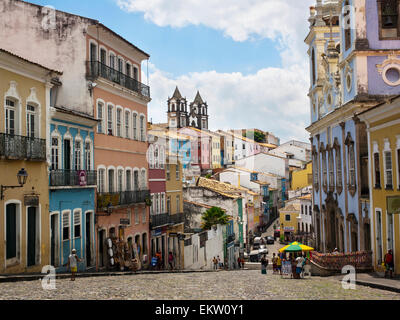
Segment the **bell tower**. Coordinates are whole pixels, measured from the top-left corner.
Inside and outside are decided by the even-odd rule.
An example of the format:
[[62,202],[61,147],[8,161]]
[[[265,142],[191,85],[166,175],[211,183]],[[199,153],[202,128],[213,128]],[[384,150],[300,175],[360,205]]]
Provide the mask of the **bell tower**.
[[177,86],[172,97],[168,99],[168,112],[167,110],[168,118],[168,128],[181,128],[187,126],[187,120],[188,116],[187,107],[187,102],[186,98],[183,98]]
[[200,91],[198,91],[194,100],[190,105],[189,124],[189,125],[197,128],[201,130],[208,130],[208,106],[206,102],[204,102],[199,92]]

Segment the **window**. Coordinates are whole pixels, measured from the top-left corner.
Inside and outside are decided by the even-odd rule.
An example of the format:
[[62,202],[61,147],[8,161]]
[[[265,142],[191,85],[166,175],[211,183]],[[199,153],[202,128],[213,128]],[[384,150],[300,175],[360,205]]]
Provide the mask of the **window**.
[[163,192],[161,195],[161,212],[164,213],[165,213],[165,195]]
[[57,137],[53,137],[52,139],[51,152],[51,170],[59,170],[59,140]]
[[98,192],[100,193],[104,193],[105,191],[105,169],[99,169],[98,172]]
[[27,136],[33,138],[38,135],[36,132],[37,121],[35,120],[36,118],[36,107],[28,104],[27,106],[26,115],[27,119],[26,121],[27,131]]
[[176,198],[176,212],[179,213],[180,211],[181,206],[180,203],[180,195],[177,195]]
[[132,189],[131,182],[132,178],[131,176],[131,172],[132,171],[128,170],[126,172],[126,191],[131,191]]
[[12,100],[8,99],[6,99],[5,116],[6,120],[5,129],[6,134],[11,135],[17,134],[16,133],[16,102]]
[[91,170],[91,143],[87,141],[85,143],[85,152],[86,166],[86,170]]
[[288,214],[289,215],[285,215],[285,221],[290,221],[291,220],[291,216]]
[[108,116],[107,120],[108,126],[108,133],[109,135],[113,135],[113,107],[112,105],[108,105]]
[[146,175],[146,171],[144,170],[142,170],[141,175],[141,184],[142,190],[145,190],[147,186]]
[[129,121],[130,123],[130,115],[129,111],[126,111],[125,114],[125,136],[126,138],[130,138]]
[[168,182],[170,179],[170,164],[167,164],[166,167],[166,178]]
[[126,75],[130,77],[131,77],[131,65],[128,63],[126,63]]
[[109,193],[113,193],[114,191],[114,170],[112,169],[111,168],[108,172],[108,191]]
[[[344,14],[345,26],[344,32],[345,50],[346,50],[350,49],[351,45],[351,13],[350,9],[346,9]],[[349,8],[349,2],[347,1],[346,0],[345,7]]]
[[158,169],[159,167],[159,151],[158,146],[155,146],[154,153],[154,167]]
[[103,111],[104,105],[102,103],[98,103],[97,110],[97,119],[99,120],[97,128],[97,132],[100,133],[104,133],[103,128],[104,130],[104,118]]
[[140,140],[144,142],[145,140],[145,127],[144,116],[141,116],[140,119]]
[[317,152],[314,147],[313,154],[313,179],[314,187],[318,192],[319,186],[319,157]]
[[155,197],[155,213],[158,214],[160,213],[159,202],[159,194],[156,194]]
[[324,190],[326,189],[327,185],[327,165],[326,152],[324,149],[322,152],[322,166],[323,182],[323,186]]
[[122,121],[122,111],[121,109],[117,109],[117,117],[116,121],[117,125],[117,135],[118,137],[122,137],[121,123]]
[[171,198],[169,195],[167,198],[167,213],[170,214],[171,214]]
[[118,192],[122,192],[123,190],[123,171],[124,170],[120,169],[118,171]]
[[62,216],[63,217],[62,221],[63,229],[63,241],[66,241],[70,239],[70,212],[64,212]]
[[80,238],[81,236],[81,212],[79,211],[75,211],[74,214],[74,237],[76,238]]
[[77,171],[82,169],[82,154],[81,145],[82,145],[81,141],[76,141],[75,144],[74,157],[75,163],[75,170]]
[[164,162],[165,152],[164,147],[161,147],[160,150],[160,156],[159,159],[160,157],[159,161],[160,167],[162,169],[164,169]]
[[140,222],[139,211],[139,207],[137,206],[136,205],[134,209],[135,213],[135,224],[139,224]]
[[118,58],[118,71],[121,73],[123,73],[123,60],[120,58]]
[[135,67],[133,67],[133,78],[138,81],[138,69]]
[[381,26],[383,29],[387,29],[396,28],[397,30],[398,24],[398,1],[396,0],[382,0],[381,3]]
[[375,188],[381,188],[381,181],[380,164],[379,153],[377,152],[378,153],[374,153],[374,169],[375,173],[374,175],[375,181]]
[[180,179],[180,167],[178,162],[176,165],[176,180],[179,181]]
[[139,173],[138,171],[134,171],[134,190],[139,190]]
[[334,192],[333,191],[335,184],[334,177],[335,179],[334,172],[334,165],[333,154],[333,150],[329,150],[328,152],[329,172],[329,185],[330,191]]
[[337,145],[336,148],[336,187],[338,191],[339,195],[341,193],[343,184],[342,181],[342,163],[341,154],[341,150],[339,145]]
[[133,135],[133,139],[136,140],[137,140],[137,114],[133,114],[132,119]]
[[385,184],[386,189],[393,189],[393,183],[392,164],[392,152],[390,151],[386,151],[384,152],[385,166]]
[[93,43],[90,43],[90,57],[91,61],[95,62],[96,60],[97,62],[97,45]]
[[355,166],[355,158],[354,149],[354,145],[355,144],[351,143],[348,148],[349,152],[349,182],[350,186],[354,186],[356,185]]
[[115,69],[115,55],[111,53],[110,56],[110,67],[111,69]]
[[143,224],[146,223],[147,218],[147,214],[146,207],[142,207],[142,222]]

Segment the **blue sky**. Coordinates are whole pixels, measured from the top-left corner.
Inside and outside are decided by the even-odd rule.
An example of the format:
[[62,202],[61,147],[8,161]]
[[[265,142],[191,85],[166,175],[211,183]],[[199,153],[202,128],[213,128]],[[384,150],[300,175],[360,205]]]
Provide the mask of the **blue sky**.
[[222,129],[257,128],[271,132],[280,137],[282,142],[289,139],[308,140],[308,134],[304,129],[309,123],[309,104],[306,94],[309,82],[306,48],[303,41],[308,31],[307,25],[308,9],[313,0],[112,0],[31,0],[31,2],[42,5],[50,5],[60,10],[99,20],[113,30],[143,50],[150,54],[150,84],[153,101],[149,104],[149,118],[156,122],[166,122],[166,101],[178,84],[182,95],[192,101],[198,89],[209,105],[210,121],[210,130]]

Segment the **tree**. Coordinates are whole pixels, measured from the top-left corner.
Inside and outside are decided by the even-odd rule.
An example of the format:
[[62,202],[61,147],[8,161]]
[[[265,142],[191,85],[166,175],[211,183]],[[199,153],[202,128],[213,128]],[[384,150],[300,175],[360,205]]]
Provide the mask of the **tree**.
[[225,213],[221,208],[217,207],[212,207],[205,212],[203,213],[202,218],[203,222],[202,226],[203,230],[210,230],[212,226],[217,225],[219,224],[224,225],[228,224],[229,220],[229,216],[225,214]]
[[262,133],[257,131],[248,131],[248,132],[243,134],[244,138],[245,137],[251,136],[249,137],[254,138],[254,141],[261,143],[265,142],[265,134]]

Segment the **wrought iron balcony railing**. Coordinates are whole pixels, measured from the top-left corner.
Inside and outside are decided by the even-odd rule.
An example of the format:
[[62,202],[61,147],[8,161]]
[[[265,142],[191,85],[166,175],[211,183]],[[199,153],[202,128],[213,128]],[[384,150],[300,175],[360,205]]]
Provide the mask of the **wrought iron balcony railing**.
[[150,190],[139,190],[135,191],[128,191],[113,193],[97,193],[97,208],[101,209],[103,208],[119,206],[123,205],[127,205],[146,202],[146,199],[150,198]]
[[101,77],[118,84],[126,88],[136,92],[145,97],[150,98],[150,88],[135,79],[128,76],[119,71],[112,68],[98,61],[87,61],[87,73],[88,77],[92,79],[96,79],[97,77]]
[[64,170],[54,170],[50,172],[50,187],[69,186],[95,186],[97,183],[97,171],[86,171]]
[[229,234],[227,237],[227,243],[230,243],[235,241],[235,233],[231,233],[233,234]]
[[185,222],[185,218],[184,213],[177,213],[175,214],[170,214],[170,218],[169,223],[172,224],[177,224]]
[[11,160],[21,160],[42,161],[46,161],[46,141],[43,139],[34,138],[30,137],[5,134],[0,132],[0,157]]
[[150,220],[151,228],[156,228],[164,225],[168,225],[170,220],[170,217],[168,213],[163,213],[161,214],[156,214],[150,215]]

